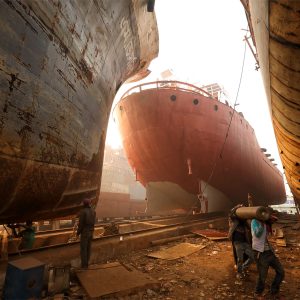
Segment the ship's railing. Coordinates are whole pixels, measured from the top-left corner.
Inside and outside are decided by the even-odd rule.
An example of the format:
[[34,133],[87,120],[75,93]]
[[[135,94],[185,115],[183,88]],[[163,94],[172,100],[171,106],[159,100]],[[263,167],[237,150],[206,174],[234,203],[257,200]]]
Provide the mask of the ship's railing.
[[122,99],[134,93],[141,92],[142,90],[153,89],[169,89],[171,88],[175,90],[194,92],[195,93],[200,94],[207,97],[218,100],[217,98],[214,98],[211,94],[204,90],[194,85],[187,83],[179,81],[157,81],[153,82],[150,82],[137,85],[131,88],[124,93],[121,98]]

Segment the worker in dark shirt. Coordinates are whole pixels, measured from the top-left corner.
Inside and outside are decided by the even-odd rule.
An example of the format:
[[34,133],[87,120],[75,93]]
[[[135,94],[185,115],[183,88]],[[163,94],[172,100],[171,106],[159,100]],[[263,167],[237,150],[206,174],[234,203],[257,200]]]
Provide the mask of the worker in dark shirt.
[[80,235],[80,245],[81,263],[81,267],[84,268],[88,268],[89,261],[91,252],[91,244],[93,236],[95,222],[96,216],[95,211],[91,206],[91,199],[84,199],[83,203],[83,207],[81,211],[80,211],[78,228],[77,231],[77,235]]
[[235,213],[237,208],[244,206],[240,204],[234,207],[231,211],[229,217],[229,230],[228,237],[232,242],[233,246],[233,250],[236,261],[238,275],[237,273],[237,278],[241,279],[245,277],[245,271],[248,266],[254,261],[254,257],[253,252],[251,246],[251,241],[250,232],[248,229],[246,220],[242,220],[237,217]]

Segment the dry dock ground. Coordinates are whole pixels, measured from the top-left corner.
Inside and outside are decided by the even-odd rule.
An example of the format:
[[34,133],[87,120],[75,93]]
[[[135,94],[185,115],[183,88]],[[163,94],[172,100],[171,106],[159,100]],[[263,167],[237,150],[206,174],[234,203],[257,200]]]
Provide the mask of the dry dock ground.
[[[257,276],[255,264],[250,267],[248,275],[246,279],[242,281],[236,279],[236,273],[233,260],[231,242],[227,241],[212,241],[202,237],[191,237],[182,240],[158,246],[153,247],[124,255],[116,260],[121,263],[130,266],[158,281],[159,284],[154,288],[150,288],[132,291],[129,295],[122,295],[108,296],[100,299],[163,299],[167,300],[174,299],[201,299],[205,300],[214,299],[254,299],[254,290]],[[276,245],[275,240],[272,243],[279,258],[285,270],[285,279],[282,285],[282,291],[283,299],[300,299],[300,229],[295,230],[291,229],[294,224],[286,225],[281,224],[280,227],[284,227],[284,234],[288,243],[286,247],[280,247]],[[204,245],[205,247],[183,258],[171,260],[158,259],[152,258],[147,255],[159,250],[163,250],[183,242],[186,242],[198,245]],[[87,299],[84,291],[75,287],[76,294],[69,293],[70,300],[78,298]],[[270,286],[274,273],[270,268],[267,281],[267,291]],[[266,299],[274,299],[270,295],[266,295]]]

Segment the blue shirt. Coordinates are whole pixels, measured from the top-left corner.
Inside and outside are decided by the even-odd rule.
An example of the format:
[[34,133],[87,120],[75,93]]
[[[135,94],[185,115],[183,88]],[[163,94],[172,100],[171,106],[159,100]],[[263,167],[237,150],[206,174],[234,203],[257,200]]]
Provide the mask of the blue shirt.
[[252,243],[252,245],[253,250],[260,251],[258,252],[263,252],[270,249],[268,245],[267,238],[266,224],[255,219],[254,218],[251,222]]

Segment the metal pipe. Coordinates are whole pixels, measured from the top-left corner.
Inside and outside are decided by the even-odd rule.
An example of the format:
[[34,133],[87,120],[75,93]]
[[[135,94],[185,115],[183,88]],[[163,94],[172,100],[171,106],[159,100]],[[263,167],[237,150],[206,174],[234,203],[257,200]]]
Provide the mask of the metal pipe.
[[268,208],[266,207],[261,206],[258,206],[254,207],[243,207],[237,208],[235,213],[238,218],[243,219],[252,219],[254,218],[259,220],[264,221],[268,220],[270,216],[270,212]]

